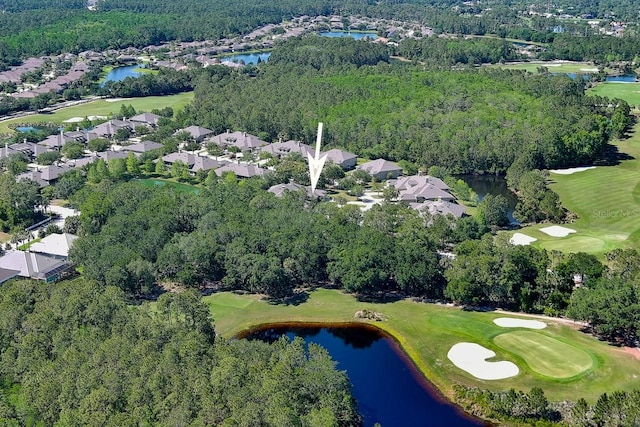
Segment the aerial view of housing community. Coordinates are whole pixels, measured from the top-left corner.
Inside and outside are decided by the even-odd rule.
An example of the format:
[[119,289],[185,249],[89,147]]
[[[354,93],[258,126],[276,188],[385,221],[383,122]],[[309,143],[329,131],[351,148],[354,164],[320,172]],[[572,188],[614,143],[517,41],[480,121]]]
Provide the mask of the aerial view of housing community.
[[640,0],[0,0],[0,426],[329,426],[552,426],[581,427],[640,426],[640,55]]

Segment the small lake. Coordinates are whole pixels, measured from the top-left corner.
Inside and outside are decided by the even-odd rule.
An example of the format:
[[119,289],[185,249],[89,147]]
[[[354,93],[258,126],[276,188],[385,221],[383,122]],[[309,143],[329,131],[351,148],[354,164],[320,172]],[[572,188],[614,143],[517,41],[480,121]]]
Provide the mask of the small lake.
[[274,342],[285,334],[291,339],[297,336],[302,337],[306,343],[316,343],[327,349],[333,359],[338,363],[337,369],[346,371],[353,386],[353,393],[358,405],[358,409],[364,419],[364,425],[369,427],[379,422],[382,426],[407,427],[421,426],[440,427],[451,426],[464,427],[485,425],[480,421],[471,419],[466,417],[454,406],[438,399],[436,393],[399,348],[393,339],[385,337],[375,329],[352,325],[339,327],[269,327],[251,332],[246,338]]
[[342,37],[349,37],[353,38],[357,40],[364,39],[376,40],[379,37],[375,33],[357,32],[335,31],[331,31],[327,32],[321,32],[319,36],[335,38]]
[[607,76],[606,79],[607,82],[617,82],[630,83],[634,83],[638,81],[636,75],[623,75],[621,76]]
[[144,67],[144,65],[135,64],[137,65],[130,65],[132,66],[119,67],[112,69],[107,75],[104,80],[100,85],[101,87],[105,85],[108,81],[113,81],[115,82],[124,80],[128,77],[136,78],[141,77],[142,73],[133,70]]
[[40,130],[41,129],[31,126],[19,126],[15,129],[19,132],[25,133],[32,132],[36,132]]
[[242,62],[245,64],[250,64],[257,65],[259,58],[261,62],[266,62],[270,56],[272,52],[261,52],[257,53],[242,53],[224,56],[219,58],[221,62],[227,61],[236,62]]
[[500,195],[504,196],[507,200],[509,205],[509,210],[508,217],[512,224],[516,224],[519,222],[513,217],[513,213],[518,200],[515,194],[509,190],[505,178],[501,176],[489,175],[464,175],[459,177],[467,183],[478,196],[478,201],[481,201],[485,195],[490,194],[495,196]]

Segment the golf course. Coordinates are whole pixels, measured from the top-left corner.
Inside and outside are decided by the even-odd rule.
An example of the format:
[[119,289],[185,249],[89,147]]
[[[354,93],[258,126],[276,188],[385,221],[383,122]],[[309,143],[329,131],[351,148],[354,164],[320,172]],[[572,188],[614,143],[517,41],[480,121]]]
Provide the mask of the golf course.
[[566,174],[550,173],[550,188],[558,194],[563,205],[578,218],[565,226],[576,231],[565,237],[553,237],[539,230],[551,224],[538,224],[522,228],[519,232],[537,239],[532,245],[550,250],[556,250],[568,252],[586,252],[602,257],[606,253],[617,248],[639,248],[640,236],[640,124],[636,124],[627,139],[613,143],[620,157],[619,164],[608,166],[598,166],[592,169]]
[[176,111],[181,109],[193,99],[193,92],[185,92],[176,95],[141,97],[141,98],[113,99],[101,99],[86,103],[66,108],[62,108],[50,114],[36,114],[12,119],[0,122],[0,134],[14,132],[8,125],[15,124],[23,124],[52,123],[62,124],[67,120],[78,117],[82,118],[90,116],[102,116],[107,117],[113,114],[118,113],[122,105],[131,105],[137,111],[149,112],[153,109],[160,109],[166,107],[171,107]]
[[[543,330],[520,327],[500,327],[492,321],[497,318],[516,316],[498,312],[473,312],[454,307],[404,300],[387,303],[360,302],[354,297],[336,290],[315,289],[295,303],[275,305],[263,300],[257,295],[245,295],[223,292],[204,297],[211,310],[217,333],[226,337],[232,337],[259,325],[276,323],[297,322],[308,324],[321,323],[367,322],[385,331],[394,337],[422,373],[447,396],[451,397],[455,383],[495,390],[515,389],[528,390],[536,386],[542,388],[550,401],[575,400],[582,397],[593,403],[601,393],[622,389],[629,390],[636,386],[640,375],[640,351],[637,356],[630,351],[611,346],[577,330],[577,326],[554,319],[542,319],[546,325]],[[506,361],[515,364],[518,369],[517,375],[505,379],[482,380],[455,366],[446,356],[452,347],[460,342],[475,343],[495,353],[495,357],[489,358],[485,363]],[[380,313],[385,320],[378,322],[354,319],[354,312],[365,309]]]

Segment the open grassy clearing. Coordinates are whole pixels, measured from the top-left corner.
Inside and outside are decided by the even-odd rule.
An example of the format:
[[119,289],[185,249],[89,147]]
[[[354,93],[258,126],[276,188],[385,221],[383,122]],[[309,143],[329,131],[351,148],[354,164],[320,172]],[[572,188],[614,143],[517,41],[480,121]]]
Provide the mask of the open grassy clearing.
[[64,121],[74,117],[99,116],[108,116],[119,111],[122,105],[132,105],[138,111],[150,111],[157,108],[171,107],[176,111],[182,108],[192,101],[193,97],[193,92],[186,92],[175,95],[120,99],[121,100],[108,100],[102,99],[75,106],[60,109],[50,114],[37,114],[8,120],[0,123],[0,134],[14,132],[7,126],[11,124],[32,124],[42,122],[49,122],[63,124]]
[[172,189],[178,192],[190,192],[195,194],[199,194],[200,190],[197,186],[185,183],[179,182],[174,179],[154,178],[146,178],[142,179],[137,179],[140,183],[147,187],[167,187]]
[[[547,61],[537,61],[533,62],[525,62],[502,64],[497,64],[492,66],[508,69],[522,69],[536,74],[539,67],[546,67],[550,73],[581,73],[585,74],[590,73],[597,72],[597,66],[592,63],[584,62]],[[605,73],[611,71],[610,69],[605,69]]]
[[[499,390],[512,388],[527,390],[535,386],[542,387],[551,400],[576,399],[583,396],[592,403],[604,392],[637,387],[640,376],[640,360],[618,349],[560,323],[552,322],[543,330],[529,332],[540,336],[538,342],[559,342],[555,347],[571,346],[579,354],[587,354],[594,364],[585,371],[571,378],[552,378],[538,374],[524,362],[526,356],[522,350],[512,351],[504,349],[494,343],[494,338],[502,334],[510,334],[521,330],[501,328],[493,323],[493,319],[505,314],[469,312],[455,308],[404,300],[384,304],[359,302],[354,297],[335,290],[318,289],[310,292],[308,300],[298,304],[274,305],[262,300],[257,295],[239,295],[224,292],[202,298],[210,306],[217,333],[228,337],[261,324],[283,322],[354,322],[354,314],[357,310],[368,309],[382,313],[387,320],[373,323],[394,336],[423,373],[445,394],[451,396],[453,383]],[[459,342],[475,342],[496,352],[496,357],[491,361],[506,360],[516,363],[520,369],[520,374],[510,379],[490,381],[478,380],[453,365],[446,356],[451,346]],[[565,362],[559,375],[566,375],[568,367]],[[536,365],[536,369],[546,369],[548,374],[552,368],[546,368]]]
[[539,374],[553,378],[569,378],[583,373],[593,365],[593,361],[590,355],[584,350],[537,332],[522,330],[500,334],[494,338],[494,343],[500,347],[515,354],[520,355],[530,368]]
[[614,143],[620,153],[630,157],[626,160],[622,160],[617,166],[599,166],[593,169],[568,175],[550,174],[551,183],[550,188],[557,192],[564,206],[577,215],[578,219],[566,226],[578,232],[562,238],[552,237],[538,230],[549,224],[538,224],[523,228],[520,232],[539,239],[532,245],[551,250],[558,250],[568,252],[586,252],[601,256],[615,248],[639,248],[640,236],[640,124],[636,124],[630,138]]
[[624,100],[631,105],[636,107],[640,106],[640,83],[610,82],[602,82],[589,89],[587,92],[588,95],[596,95],[610,98],[611,99],[618,98]]

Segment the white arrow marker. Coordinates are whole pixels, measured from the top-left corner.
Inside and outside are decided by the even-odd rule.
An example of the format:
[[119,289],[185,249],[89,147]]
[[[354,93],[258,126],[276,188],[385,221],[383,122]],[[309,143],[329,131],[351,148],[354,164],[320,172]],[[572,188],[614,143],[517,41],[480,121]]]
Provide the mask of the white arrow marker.
[[310,177],[311,181],[312,193],[315,192],[316,187],[320,177],[327,155],[320,157],[320,150],[322,134],[323,123],[319,121],[318,126],[318,130],[315,153],[315,158],[308,152],[309,169]]

